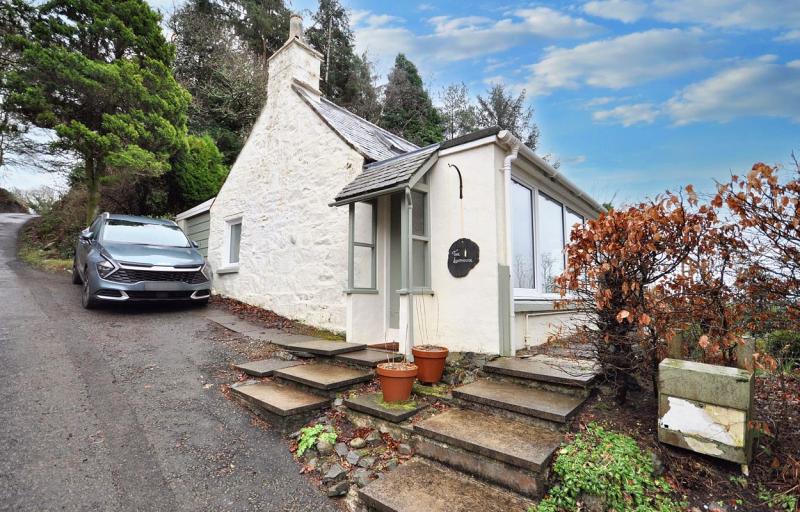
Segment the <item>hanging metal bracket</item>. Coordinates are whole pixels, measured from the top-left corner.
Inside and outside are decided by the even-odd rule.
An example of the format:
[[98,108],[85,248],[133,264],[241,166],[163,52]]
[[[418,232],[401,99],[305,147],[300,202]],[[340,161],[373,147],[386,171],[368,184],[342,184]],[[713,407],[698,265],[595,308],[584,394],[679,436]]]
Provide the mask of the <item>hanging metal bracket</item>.
[[455,168],[458,174],[459,180],[459,199],[463,199],[463,184],[462,175],[459,169],[456,165],[449,163],[448,166],[449,167]]

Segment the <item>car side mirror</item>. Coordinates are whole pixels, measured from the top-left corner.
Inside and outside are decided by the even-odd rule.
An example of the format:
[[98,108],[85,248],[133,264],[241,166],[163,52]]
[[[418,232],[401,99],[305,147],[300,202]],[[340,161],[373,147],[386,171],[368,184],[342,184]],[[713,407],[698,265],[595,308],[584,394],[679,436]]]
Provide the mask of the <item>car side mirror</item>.
[[82,241],[87,241],[85,242],[91,241],[91,240],[93,236],[93,232],[88,229],[84,229],[80,234],[80,237]]
[[191,240],[190,242],[192,247],[195,248],[199,248],[200,246],[198,242],[194,240]]

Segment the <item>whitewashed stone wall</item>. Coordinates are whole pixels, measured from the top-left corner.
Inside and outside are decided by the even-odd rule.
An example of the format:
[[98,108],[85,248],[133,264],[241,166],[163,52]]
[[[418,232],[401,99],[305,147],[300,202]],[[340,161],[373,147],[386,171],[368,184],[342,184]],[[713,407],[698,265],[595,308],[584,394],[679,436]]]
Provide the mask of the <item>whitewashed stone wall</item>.
[[239,215],[243,216],[239,272],[214,275],[214,292],[250,304],[272,310],[282,315],[322,328],[344,332],[346,324],[346,301],[343,292],[346,286],[348,217],[347,209],[328,207],[337,192],[361,170],[363,158],[326,125],[291,87],[296,79],[317,89],[319,85],[319,55],[301,43],[292,39],[269,62],[268,100],[212,208],[208,257],[213,269],[218,269],[224,264],[225,220]]

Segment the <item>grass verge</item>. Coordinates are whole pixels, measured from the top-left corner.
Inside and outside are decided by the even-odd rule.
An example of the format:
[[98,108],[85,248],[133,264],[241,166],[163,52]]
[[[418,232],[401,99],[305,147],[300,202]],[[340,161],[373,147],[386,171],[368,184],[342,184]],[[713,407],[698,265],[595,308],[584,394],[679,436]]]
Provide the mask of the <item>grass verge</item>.
[[19,259],[25,263],[33,267],[50,272],[64,272],[71,271],[72,265],[72,259],[66,259],[62,257],[54,247],[47,245],[42,246],[34,235],[36,224],[41,220],[37,218],[31,220],[22,227],[18,239],[17,254]]

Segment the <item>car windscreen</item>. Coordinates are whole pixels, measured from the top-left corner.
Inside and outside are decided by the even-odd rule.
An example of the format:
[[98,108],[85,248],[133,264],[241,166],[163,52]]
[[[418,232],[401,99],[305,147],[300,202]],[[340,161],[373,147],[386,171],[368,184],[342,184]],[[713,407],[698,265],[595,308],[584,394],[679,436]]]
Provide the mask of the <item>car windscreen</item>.
[[152,224],[134,221],[117,219],[109,219],[106,223],[102,235],[103,242],[113,242],[164,246],[181,247],[190,247],[189,241],[182,231],[176,226],[157,224]]

